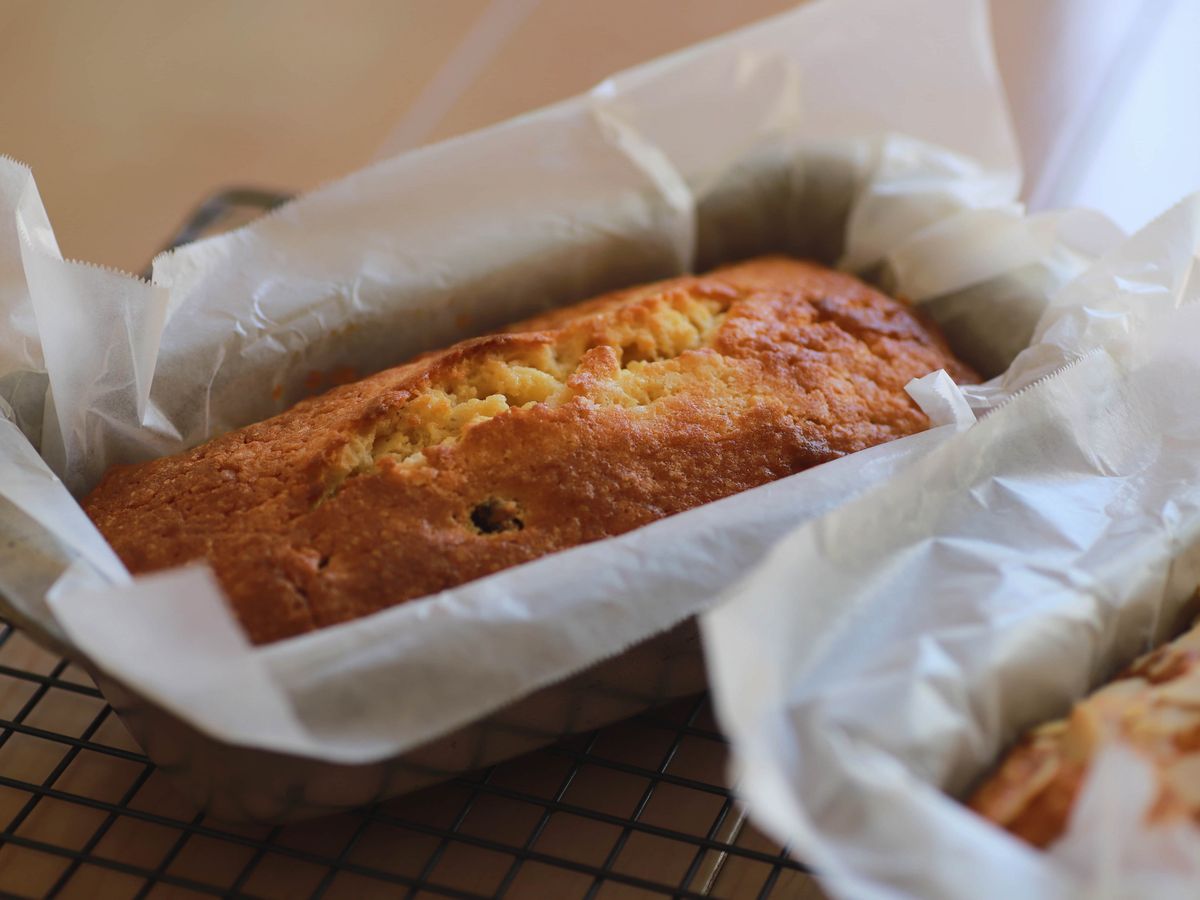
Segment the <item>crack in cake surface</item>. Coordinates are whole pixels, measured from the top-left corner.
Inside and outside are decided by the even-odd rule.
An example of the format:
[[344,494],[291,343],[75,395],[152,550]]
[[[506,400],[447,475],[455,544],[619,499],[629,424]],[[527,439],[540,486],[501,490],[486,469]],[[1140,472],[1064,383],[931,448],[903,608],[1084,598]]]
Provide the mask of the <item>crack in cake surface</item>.
[[556,407],[583,393],[572,379],[584,369],[589,353],[615,352],[619,368],[602,401],[631,408],[647,406],[670,394],[681,381],[676,363],[686,352],[709,348],[735,298],[698,296],[677,289],[562,330],[555,339],[499,356],[465,360],[440,377],[434,377],[391,414],[346,443],[331,483],[320,503],[334,496],[348,478],[377,470],[381,461],[388,458],[406,465],[427,464],[426,449],[456,444],[470,428],[511,412],[541,404]]

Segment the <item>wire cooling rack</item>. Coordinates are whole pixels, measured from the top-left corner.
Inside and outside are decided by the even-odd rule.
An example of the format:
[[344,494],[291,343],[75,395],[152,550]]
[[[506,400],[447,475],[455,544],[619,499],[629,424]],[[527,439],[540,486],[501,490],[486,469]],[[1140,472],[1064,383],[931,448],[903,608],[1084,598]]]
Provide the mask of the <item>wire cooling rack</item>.
[[85,674],[6,626],[0,629],[0,822],[0,887],[9,895],[32,897],[226,897],[427,898],[820,897],[814,881],[778,847],[744,822],[723,782],[726,752],[704,696],[691,698],[429,789],[350,813],[283,827],[228,826],[210,821],[174,793],[164,775],[142,754]]
[[[42,648],[10,626],[0,624],[0,890],[7,897],[104,897],[539,898],[821,898],[806,870],[745,821],[724,783],[727,752],[705,696],[690,698],[420,792],[349,813],[286,827],[230,826],[210,820],[173,791],[166,775],[145,757],[84,671]],[[241,188],[215,196],[197,209],[181,229],[172,247],[284,203],[286,195]]]

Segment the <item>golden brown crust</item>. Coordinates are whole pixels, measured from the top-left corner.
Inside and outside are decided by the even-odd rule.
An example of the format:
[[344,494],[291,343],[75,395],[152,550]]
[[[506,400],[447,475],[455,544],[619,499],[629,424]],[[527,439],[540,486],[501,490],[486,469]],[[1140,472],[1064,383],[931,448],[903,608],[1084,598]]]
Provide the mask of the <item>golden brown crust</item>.
[[1142,657],[1116,679],[1077,704],[1067,718],[1041,726],[1022,738],[995,772],[979,788],[968,802],[973,809],[1035,846],[1046,847],[1062,836],[1091,762],[1105,747],[1121,744],[1145,756],[1158,777],[1158,797],[1149,814],[1149,824],[1185,816],[1200,824],[1200,623],[1178,639]]
[[252,640],[264,643],[359,616],[585,542],[603,538],[926,427],[928,422],[902,389],[909,380],[943,367],[959,378],[973,377],[910,308],[841,273],[786,258],[763,258],[702,276],[681,278],[611,295],[528,321],[505,333],[474,339],[310,399],[284,413],[173,457],[111,470],[83,505],[132,572],[146,572],[205,558],[212,565]]

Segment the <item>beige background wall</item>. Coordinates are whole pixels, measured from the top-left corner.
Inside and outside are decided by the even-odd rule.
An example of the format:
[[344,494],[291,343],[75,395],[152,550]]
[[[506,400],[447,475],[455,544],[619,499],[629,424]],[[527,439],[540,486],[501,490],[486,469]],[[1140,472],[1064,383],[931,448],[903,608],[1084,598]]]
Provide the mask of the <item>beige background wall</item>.
[[[581,91],[611,72],[792,6],[792,0],[492,0],[161,0],[0,0],[0,151],[31,165],[65,255],[138,271],[194,204],[215,190],[233,183],[296,190],[312,187],[360,166],[374,154],[449,57],[454,59],[439,84],[470,83],[441,114],[435,101],[433,121],[415,122],[418,137],[439,138],[472,129]],[[460,54],[453,53],[470,33],[473,41]]]

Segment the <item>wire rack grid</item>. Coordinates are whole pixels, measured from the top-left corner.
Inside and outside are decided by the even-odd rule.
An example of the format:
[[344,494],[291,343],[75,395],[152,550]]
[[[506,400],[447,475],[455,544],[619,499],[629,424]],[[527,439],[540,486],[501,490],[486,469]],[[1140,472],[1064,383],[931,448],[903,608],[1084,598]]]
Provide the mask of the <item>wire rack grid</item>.
[[82,670],[42,649],[7,625],[0,632],[0,822],[0,885],[9,895],[32,897],[445,897],[458,898],[781,897],[820,896],[802,867],[745,822],[723,783],[726,749],[704,696],[691,698],[429,789],[357,811],[297,825],[233,827],[210,821],[174,794],[164,774],[143,755]]
[[[13,627],[0,623],[0,881],[4,896],[67,897],[560,898],[820,898],[815,880],[781,848],[745,822],[725,783],[726,744],[713,722],[707,696],[690,698],[425,790],[353,812],[289,826],[232,826],[210,820],[172,790],[168,773],[150,763],[84,671],[36,645]],[[232,227],[288,200],[286,193],[240,188],[214,195],[188,216],[169,247]]]

